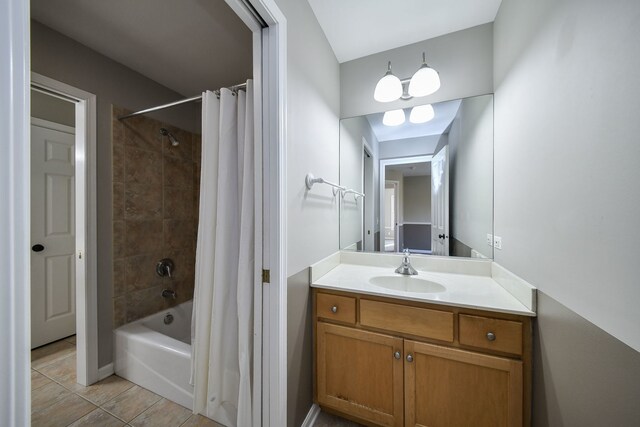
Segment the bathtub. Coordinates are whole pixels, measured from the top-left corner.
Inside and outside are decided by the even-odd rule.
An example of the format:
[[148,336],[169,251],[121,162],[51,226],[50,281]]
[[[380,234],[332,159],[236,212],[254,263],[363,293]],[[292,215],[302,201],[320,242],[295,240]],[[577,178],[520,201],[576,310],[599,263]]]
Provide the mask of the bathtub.
[[[114,331],[115,360],[114,362],[116,374],[153,392],[190,409],[193,407],[193,387],[189,384],[191,369],[191,329],[192,301],[188,301],[177,306],[122,326]],[[173,322],[167,325],[163,322],[168,313],[173,316]]]

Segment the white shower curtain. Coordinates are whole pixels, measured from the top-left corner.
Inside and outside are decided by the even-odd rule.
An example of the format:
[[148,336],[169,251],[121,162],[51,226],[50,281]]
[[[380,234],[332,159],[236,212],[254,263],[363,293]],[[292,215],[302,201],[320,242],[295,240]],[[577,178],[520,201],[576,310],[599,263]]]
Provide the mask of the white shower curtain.
[[192,327],[192,382],[194,386],[194,413],[200,413],[224,425],[244,427],[252,425],[251,375],[253,329],[252,327],[254,272],[254,170],[253,84],[249,79],[246,91],[239,91],[237,95],[224,87],[220,92],[220,99],[211,91],[203,93],[202,114],[202,148],[199,220],[196,257],[195,286]]

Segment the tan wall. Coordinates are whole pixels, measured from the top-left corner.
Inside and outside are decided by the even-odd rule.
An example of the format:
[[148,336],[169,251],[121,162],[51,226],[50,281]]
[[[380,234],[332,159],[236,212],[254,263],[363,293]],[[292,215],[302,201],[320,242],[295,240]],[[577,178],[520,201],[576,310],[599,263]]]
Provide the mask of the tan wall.
[[[124,110],[114,106],[112,122],[113,183],[113,322],[116,327],[154,313],[192,298],[194,286],[195,252],[197,229],[201,142],[200,136],[147,117],[140,116],[121,121],[115,117],[124,114]],[[155,270],[156,263],[163,258],[171,258],[175,264],[171,277],[160,277]],[[181,144],[173,147],[166,136],[159,134],[162,127],[167,128]],[[174,289],[178,295],[176,299],[166,299],[161,296],[162,289]]]

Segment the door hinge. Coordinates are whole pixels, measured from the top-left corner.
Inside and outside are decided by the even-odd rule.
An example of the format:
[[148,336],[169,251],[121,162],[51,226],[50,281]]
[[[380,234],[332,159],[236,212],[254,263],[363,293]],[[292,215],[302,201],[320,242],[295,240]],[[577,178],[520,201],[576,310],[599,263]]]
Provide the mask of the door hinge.
[[270,283],[270,270],[263,269],[262,272],[262,282],[265,283]]

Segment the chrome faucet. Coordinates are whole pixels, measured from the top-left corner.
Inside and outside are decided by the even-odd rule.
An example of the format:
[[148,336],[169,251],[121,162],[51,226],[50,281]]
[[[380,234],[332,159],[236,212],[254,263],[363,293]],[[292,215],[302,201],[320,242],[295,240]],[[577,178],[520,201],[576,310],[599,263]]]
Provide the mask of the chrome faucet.
[[168,289],[163,289],[161,295],[164,298],[168,298],[175,299],[177,298],[177,294],[174,290]]
[[174,264],[172,260],[168,258],[162,258],[156,265],[156,273],[161,277],[163,277],[168,276],[170,279],[172,276],[172,272],[174,268]]
[[410,254],[409,249],[404,249],[403,253],[404,255],[402,263],[394,272],[400,274],[405,275],[417,275],[418,273],[412,266],[409,259]]

